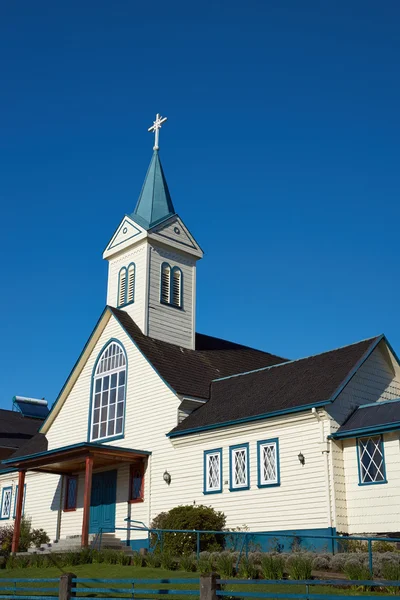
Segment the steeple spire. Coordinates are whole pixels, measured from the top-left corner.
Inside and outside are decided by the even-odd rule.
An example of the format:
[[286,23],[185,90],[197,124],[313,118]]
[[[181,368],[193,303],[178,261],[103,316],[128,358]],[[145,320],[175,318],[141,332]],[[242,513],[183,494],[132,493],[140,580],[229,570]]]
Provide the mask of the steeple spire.
[[153,154],[146,176],[137,204],[134,211],[130,216],[135,221],[141,226],[148,230],[158,223],[175,214],[175,210],[172,201],[159,156],[158,150],[154,150]]

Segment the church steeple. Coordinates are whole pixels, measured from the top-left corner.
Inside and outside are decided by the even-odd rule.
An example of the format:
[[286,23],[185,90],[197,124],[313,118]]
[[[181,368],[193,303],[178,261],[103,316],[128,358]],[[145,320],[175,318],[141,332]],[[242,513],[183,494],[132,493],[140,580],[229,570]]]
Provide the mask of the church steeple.
[[107,303],[128,313],[145,335],[187,348],[195,348],[196,267],[196,262],[204,256],[202,250],[175,211],[158,153],[159,129],[166,119],[157,115],[151,130],[155,133],[154,151],[137,204],[133,213],[123,218],[105,250],[103,256],[109,263]]
[[130,215],[133,220],[148,231],[150,229],[162,221],[174,215],[175,211],[170,194],[157,149],[155,149],[150,163],[142,189],[136,206],[134,212]]

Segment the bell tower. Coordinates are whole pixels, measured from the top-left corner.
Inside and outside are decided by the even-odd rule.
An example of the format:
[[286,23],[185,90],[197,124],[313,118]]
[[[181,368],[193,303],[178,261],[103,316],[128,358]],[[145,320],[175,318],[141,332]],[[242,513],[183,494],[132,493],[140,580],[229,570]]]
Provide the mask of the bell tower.
[[124,216],[103,254],[103,258],[109,261],[107,304],[125,311],[129,314],[145,335],[187,348],[195,348],[196,274],[196,262],[203,256],[203,252],[176,212],[171,197],[159,156],[159,130],[166,119],[157,115],[153,125],[149,130],[155,132],[155,143],[153,153],[140,195],[133,213]]

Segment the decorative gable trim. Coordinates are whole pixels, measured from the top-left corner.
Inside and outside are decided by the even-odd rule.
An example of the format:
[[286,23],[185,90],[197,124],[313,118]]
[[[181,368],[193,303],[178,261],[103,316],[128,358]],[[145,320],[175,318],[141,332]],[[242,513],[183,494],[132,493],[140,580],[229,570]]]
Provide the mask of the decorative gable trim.
[[127,215],[123,219],[110,241],[103,252],[103,258],[108,258],[115,253],[121,251],[131,244],[133,240],[137,241],[147,235],[147,232],[137,224]]
[[175,215],[149,230],[149,238],[164,244],[194,255],[199,258],[202,258],[204,253],[199,245],[181,220],[179,216]]

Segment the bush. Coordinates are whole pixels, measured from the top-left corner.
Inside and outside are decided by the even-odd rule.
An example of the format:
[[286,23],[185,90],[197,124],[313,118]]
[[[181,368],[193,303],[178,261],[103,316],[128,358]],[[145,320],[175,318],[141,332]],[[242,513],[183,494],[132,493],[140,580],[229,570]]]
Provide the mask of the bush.
[[[29,547],[38,547],[44,543],[48,543],[50,539],[47,534],[43,529],[32,529],[31,520],[26,517],[22,517],[21,524],[19,546],[19,551],[26,552]],[[8,557],[11,551],[12,541],[14,530],[14,524],[0,527],[0,555]]]
[[234,576],[234,557],[232,553],[226,552],[222,552],[219,556],[216,562],[216,567],[219,574],[223,577],[229,578]]
[[174,570],[176,566],[175,560],[174,559],[172,555],[168,550],[164,550],[161,554],[160,558],[161,566],[163,569],[170,570]]
[[133,566],[138,567],[143,567],[145,562],[144,559],[143,555],[138,552],[134,552],[131,561]]
[[[151,529],[173,529],[180,530],[184,529],[193,530],[207,530],[222,531],[226,521],[226,517],[222,512],[216,511],[213,508],[202,505],[182,505],[172,509],[168,512],[160,513],[153,521],[151,525]],[[179,556],[192,553],[196,551],[197,541],[196,533],[163,533],[163,550],[169,551],[175,556]],[[200,551],[212,549],[222,549],[224,545],[224,536],[216,534],[202,534],[200,537]],[[157,535],[152,533],[151,542],[153,546],[157,543]],[[157,551],[161,551],[160,544],[157,544]]]
[[331,560],[331,570],[335,572],[343,572],[345,564],[348,559],[348,555],[341,553],[334,555]]
[[264,579],[277,580],[283,579],[284,573],[285,562],[283,557],[279,555],[267,554],[262,557],[261,562],[261,568]]
[[[392,561],[385,561],[382,566],[382,572],[383,578],[387,581],[400,581],[400,563]],[[399,592],[399,588],[391,586],[387,586],[387,591],[392,594],[396,594]]]
[[312,574],[312,559],[308,556],[301,553],[297,553],[292,555],[288,558],[287,564],[287,568],[290,578],[296,580],[307,580],[311,578]]
[[372,542],[372,548],[373,552],[385,553],[388,552],[394,552],[396,549],[396,543],[387,541],[385,540],[381,540],[383,541],[378,541]]
[[200,573],[201,574],[207,574],[212,572],[213,570],[213,562],[210,554],[206,552],[200,554],[200,557],[197,563],[197,569]]
[[313,559],[312,563],[312,567],[314,570],[323,571],[328,571],[330,568],[330,561],[326,558],[323,556],[317,556]]
[[243,557],[240,562],[239,569],[238,573],[240,578],[247,579],[256,579],[258,576],[258,569],[255,563],[249,558]]
[[186,555],[183,555],[180,560],[180,566],[181,570],[188,572],[192,572],[196,570],[196,563],[194,557],[194,555],[190,554]]
[[368,567],[361,561],[356,559],[351,558],[347,560],[344,568],[344,572],[350,580],[369,580],[373,577]]
[[149,567],[155,568],[159,568],[160,566],[160,559],[159,555],[152,553],[148,553],[146,556],[146,565]]

